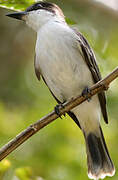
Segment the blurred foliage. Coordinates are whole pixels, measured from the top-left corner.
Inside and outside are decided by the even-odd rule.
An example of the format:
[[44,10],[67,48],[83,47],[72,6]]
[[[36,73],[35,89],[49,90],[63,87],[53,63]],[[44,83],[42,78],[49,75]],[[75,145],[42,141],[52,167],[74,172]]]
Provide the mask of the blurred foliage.
[[35,2],[37,1],[33,0],[0,0],[0,7],[2,7],[14,10],[23,10]]
[[21,180],[28,180],[32,179],[33,180],[34,179],[33,176],[31,167],[25,167],[23,168],[17,168],[15,171],[16,176]]
[[2,180],[5,175],[8,171],[11,166],[11,165],[10,161],[6,160],[3,160],[0,164],[0,180]]
[[[11,19],[5,16],[9,11],[1,8],[0,11],[0,77],[0,142],[1,146],[7,142],[26,127],[52,110],[56,103],[49,91],[42,81],[38,82],[35,76],[33,67],[34,49],[36,37],[35,33],[25,26],[23,22]],[[7,160],[2,161],[0,165],[0,180],[42,180],[42,178],[46,180],[87,180],[87,170],[84,139],[81,132],[78,128],[68,116],[62,120],[58,119],[42,130],[21,146],[9,156],[9,161]],[[95,51],[98,63],[103,76],[104,76],[118,65],[118,16],[110,11],[103,9],[94,5],[88,1],[78,0],[64,0],[66,1],[51,0],[56,3],[63,9],[64,13],[68,19],[68,24],[73,24],[77,22],[76,28],[80,30],[85,36]],[[111,87],[107,93],[107,100],[109,116],[109,124],[107,127],[102,121],[102,125],[111,156],[117,169],[118,169],[118,162],[117,153],[118,145],[117,141],[118,137],[118,113],[117,109],[118,105],[118,80],[114,81],[111,86]],[[34,1],[32,0],[18,1],[12,0],[7,3],[9,1],[2,0],[0,5],[3,5],[17,9],[23,9],[30,5]],[[116,170],[116,175],[111,179],[117,180],[118,173]]]

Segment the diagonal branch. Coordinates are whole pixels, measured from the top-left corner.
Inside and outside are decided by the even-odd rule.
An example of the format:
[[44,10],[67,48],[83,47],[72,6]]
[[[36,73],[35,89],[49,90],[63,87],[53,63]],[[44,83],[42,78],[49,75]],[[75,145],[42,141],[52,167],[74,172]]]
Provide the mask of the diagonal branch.
[[[3,159],[13,151],[24,142],[38,131],[50,123],[58,118],[58,116],[53,110],[52,112],[42,118],[35,123],[31,125],[26,129],[19,134],[9,142],[0,149],[0,162]],[[88,93],[88,96],[89,98],[99,92],[107,90],[109,88],[109,84],[115,79],[118,77],[118,67],[107,76],[102,80],[93,85],[90,89],[90,93]],[[82,103],[86,100],[86,98],[82,96],[78,96],[78,97],[71,99],[70,101],[63,104],[63,107],[60,107],[60,115],[61,115],[67,112],[78,105]]]

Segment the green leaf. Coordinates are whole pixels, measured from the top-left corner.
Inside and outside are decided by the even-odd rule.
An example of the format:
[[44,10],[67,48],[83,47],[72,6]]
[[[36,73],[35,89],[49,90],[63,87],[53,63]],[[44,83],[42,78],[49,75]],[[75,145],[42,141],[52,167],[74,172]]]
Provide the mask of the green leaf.
[[78,24],[73,20],[71,19],[66,17],[66,21],[69,25],[73,25]]
[[27,8],[27,7],[36,2],[36,0],[0,0],[0,7],[1,7],[14,10],[21,10],[19,11],[24,10]]

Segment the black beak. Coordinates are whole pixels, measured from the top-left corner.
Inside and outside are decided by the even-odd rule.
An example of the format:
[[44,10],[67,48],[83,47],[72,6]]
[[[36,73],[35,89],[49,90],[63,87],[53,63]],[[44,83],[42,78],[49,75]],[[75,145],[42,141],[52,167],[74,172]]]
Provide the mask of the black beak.
[[6,16],[13,18],[20,19],[18,20],[23,20],[23,16],[24,16],[28,13],[24,11],[25,12],[18,12],[7,14]]

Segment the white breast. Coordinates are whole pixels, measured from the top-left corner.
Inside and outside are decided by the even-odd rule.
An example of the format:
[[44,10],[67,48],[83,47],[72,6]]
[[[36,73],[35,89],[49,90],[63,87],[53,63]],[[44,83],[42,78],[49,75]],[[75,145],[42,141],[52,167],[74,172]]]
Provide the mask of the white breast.
[[63,101],[75,96],[79,95],[85,86],[93,84],[92,83],[92,79],[91,74],[79,51],[78,45],[77,38],[76,34],[65,24],[54,22],[53,23],[49,22],[49,23],[42,27],[38,33],[37,41],[36,46],[36,67],[40,69],[41,73],[53,94],[61,101]]

